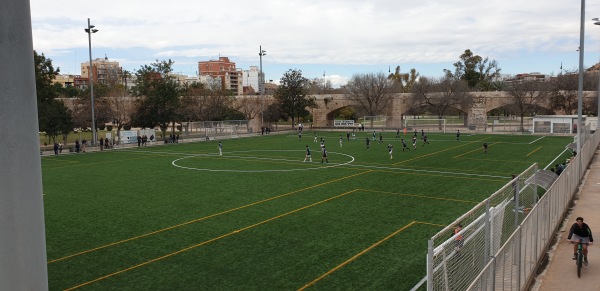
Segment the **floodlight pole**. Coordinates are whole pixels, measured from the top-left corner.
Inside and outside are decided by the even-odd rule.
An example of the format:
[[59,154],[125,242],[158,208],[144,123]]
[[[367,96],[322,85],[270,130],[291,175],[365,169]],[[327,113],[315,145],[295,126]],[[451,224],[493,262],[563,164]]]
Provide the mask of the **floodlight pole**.
[[89,66],[88,73],[90,88],[91,103],[92,125],[92,145],[96,145],[97,141],[96,128],[95,122],[94,101],[93,77],[92,61],[91,38],[91,34],[97,32],[98,30],[93,28],[96,26],[90,24],[90,18],[88,18],[88,26],[84,31],[88,34],[89,48]]
[[[600,130],[600,66],[598,69],[598,87],[597,92],[598,98],[597,107],[598,105],[596,117],[597,115],[597,120],[596,131]],[[598,18],[594,18],[591,20],[595,21],[594,24],[596,25],[600,25],[600,19]]]
[[584,74],[583,70],[584,52],[584,32],[585,4],[585,0],[581,0],[580,33],[579,61],[579,69],[578,92],[578,112],[577,135],[577,154],[580,154],[581,149],[582,145],[582,132],[583,128],[582,124],[583,88],[583,80]]
[[263,128],[264,120],[264,78],[262,68],[262,58],[265,54],[266,56],[266,51],[262,49],[262,46],[259,46],[260,67],[259,78],[259,90],[261,106],[261,129]]

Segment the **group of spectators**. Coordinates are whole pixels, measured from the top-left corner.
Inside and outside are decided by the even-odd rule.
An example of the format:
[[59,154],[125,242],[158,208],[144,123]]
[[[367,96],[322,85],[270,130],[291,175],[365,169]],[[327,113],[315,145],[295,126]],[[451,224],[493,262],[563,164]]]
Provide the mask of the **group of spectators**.
[[[138,147],[142,146],[146,146],[147,145],[148,139],[147,135],[141,135],[143,136],[138,135],[137,138]],[[149,139],[150,139],[151,142],[154,141],[154,135],[151,135]]]

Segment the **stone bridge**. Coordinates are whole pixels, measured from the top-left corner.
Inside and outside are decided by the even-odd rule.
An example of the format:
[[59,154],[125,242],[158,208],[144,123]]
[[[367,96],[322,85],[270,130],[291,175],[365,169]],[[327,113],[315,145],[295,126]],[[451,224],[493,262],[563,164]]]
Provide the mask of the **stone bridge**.
[[[467,117],[465,126],[474,126],[478,129],[482,129],[486,127],[487,119],[487,112],[505,105],[512,103],[512,98],[506,91],[496,91],[494,92],[471,92],[474,101],[469,108],[455,108],[463,112]],[[350,99],[346,98],[344,94],[323,94],[321,95],[309,95],[314,98],[319,108],[309,109],[313,116],[312,125],[318,127],[332,127],[334,116],[338,110],[348,107],[356,107],[357,103]],[[397,93],[392,102],[381,115],[386,116],[394,116],[403,117],[410,108],[409,100],[413,93]],[[597,94],[594,90],[590,92],[584,92],[585,98],[597,98]],[[395,128],[400,126],[400,119],[388,121],[397,124],[385,124],[391,128]],[[548,99],[539,106],[550,109],[550,100]],[[252,127],[260,129],[260,119],[257,124],[254,120],[250,122]],[[267,103],[273,102],[272,96],[264,96]]]

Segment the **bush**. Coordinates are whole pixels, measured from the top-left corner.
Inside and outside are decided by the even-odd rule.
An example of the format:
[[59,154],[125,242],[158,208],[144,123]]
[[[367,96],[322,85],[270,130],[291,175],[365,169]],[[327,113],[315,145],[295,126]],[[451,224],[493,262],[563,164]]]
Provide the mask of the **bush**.
[[105,124],[99,124],[98,127],[99,130],[105,130],[106,126]]
[[123,129],[126,130],[131,130],[131,125],[129,124],[125,124],[124,126],[123,124]]
[[107,125],[106,128],[107,131],[112,131],[113,129],[113,125]]

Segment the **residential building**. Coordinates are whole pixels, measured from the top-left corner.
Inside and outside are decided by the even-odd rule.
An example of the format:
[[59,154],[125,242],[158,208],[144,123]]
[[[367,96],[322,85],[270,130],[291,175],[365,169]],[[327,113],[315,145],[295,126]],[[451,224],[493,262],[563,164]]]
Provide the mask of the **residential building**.
[[[122,69],[119,65],[119,62],[111,61],[105,56],[105,58],[97,58],[94,60],[92,60],[92,65],[93,79],[94,83],[109,85],[114,84],[121,82]],[[89,66],[90,64],[89,62],[81,63],[81,78],[89,78],[89,74],[90,70]]]
[[[258,67],[256,66],[250,66],[250,70],[244,70],[243,73],[243,86],[246,87],[252,87],[253,90],[244,90],[249,92],[253,91],[257,93],[260,93],[259,89],[260,89],[259,85],[260,79],[260,72]],[[263,73],[263,80],[264,78],[264,71]]]
[[243,73],[241,70],[237,70],[235,63],[230,61],[228,57],[219,57],[219,60],[202,61],[198,63],[198,70],[201,82],[204,76],[210,76],[212,79],[219,78],[222,89],[231,91],[237,95],[243,95]]

